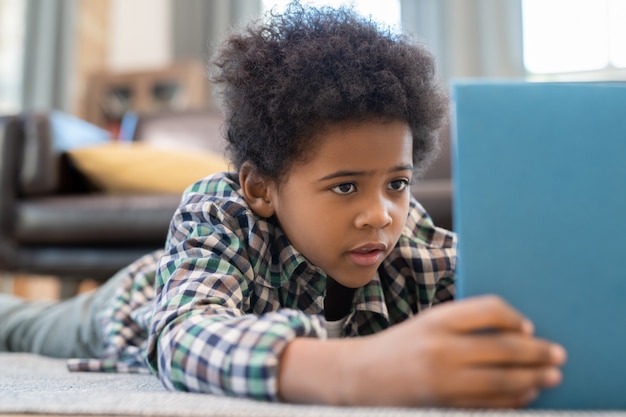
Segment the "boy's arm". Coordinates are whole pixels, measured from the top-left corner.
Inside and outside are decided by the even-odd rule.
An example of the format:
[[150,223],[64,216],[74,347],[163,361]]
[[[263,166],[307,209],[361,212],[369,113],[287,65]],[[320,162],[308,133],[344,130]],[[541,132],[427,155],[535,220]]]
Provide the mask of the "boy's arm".
[[270,400],[277,400],[276,381],[278,358],[286,344],[297,337],[323,337],[325,333],[319,317],[294,310],[280,308],[274,289],[266,283],[258,284],[253,250],[263,252],[257,247],[252,247],[246,240],[245,216],[237,217],[240,210],[232,204],[233,214],[212,206],[202,205],[202,208],[182,209],[174,218],[169,248],[160,260],[156,280],[156,297],[147,350],[148,364],[167,388],[185,391],[216,393]]
[[[281,358],[279,380],[279,395],[286,401],[357,405],[430,406],[497,408],[520,407],[532,400],[540,389],[557,385],[561,377],[559,368],[566,358],[562,347],[532,337],[532,325],[497,297],[481,297],[460,302],[445,303],[376,335],[353,339],[327,340],[297,339],[289,343]],[[498,330],[488,332],[483,329]]]
[[288,342],[298,337],[320,337],[325,334],[319,318],[292,309],[280,309],[262,314],[245,314],[250,298],[243,274],[234,268],[227,271],[220,270],[225,264],[222,260],[209,256],[187,259],[178,264],[166,255],[161,258],[162,268],[174,267],[173,273],[157,298],[148,345],[149,364],[167,388],[174,390],[223,394],[269,400],[277,400],[276,381],[279,356]]

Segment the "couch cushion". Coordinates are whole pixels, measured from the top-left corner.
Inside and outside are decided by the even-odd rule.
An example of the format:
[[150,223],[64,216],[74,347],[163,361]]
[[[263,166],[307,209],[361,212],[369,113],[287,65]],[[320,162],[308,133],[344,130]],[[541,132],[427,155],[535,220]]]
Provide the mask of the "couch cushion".
[[85,194],[68,196],[32,198],[23,200],[17,203],[16,211],[15,236],[18,242],[24,244],[48,244],[65,245],[88,244],[121,244],[131,246],[139,244],[164,244],[170,221],[180,201],[181,194],[160,194],[131,196],[125,195]]
[[187,186],[200,179],[210,174],[228,169],[228,164],[223,156],[207,151],[200,151],[178,150],[153,146],[139,142],[123,143],[116,142],[102,145],[74,149],[68,152],[69,158],[97,189],[112,193],[148,193],[161,192],[182,193]]

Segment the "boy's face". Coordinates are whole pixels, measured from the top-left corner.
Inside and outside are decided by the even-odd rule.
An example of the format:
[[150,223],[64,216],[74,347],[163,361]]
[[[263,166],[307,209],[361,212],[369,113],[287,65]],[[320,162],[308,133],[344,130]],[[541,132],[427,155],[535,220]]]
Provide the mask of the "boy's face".
[[271,187],[270,194],[274,213],[292,244],[312,263],[326,272],[329,276],[346,287],[357,288],[363,286],[373,279],[377,269],[398,241],[408,215],[410,195],[409,185],[412,174],[412,137],[408,125],[399,121],[387,122],[367,122],[335,125],[323,133],[312,157],[306,163],[295,163],[279,186]]

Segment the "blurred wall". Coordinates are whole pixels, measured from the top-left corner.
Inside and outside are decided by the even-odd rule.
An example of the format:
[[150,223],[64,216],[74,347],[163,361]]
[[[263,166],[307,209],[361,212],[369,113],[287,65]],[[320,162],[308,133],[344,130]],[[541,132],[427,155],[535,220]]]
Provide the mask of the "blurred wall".
[[172,33],[170,0],[111,0],[110,11],[109,43],[108,54],[108,71],[125,71],[156,68],[168,65],[172,61],[171,45]]

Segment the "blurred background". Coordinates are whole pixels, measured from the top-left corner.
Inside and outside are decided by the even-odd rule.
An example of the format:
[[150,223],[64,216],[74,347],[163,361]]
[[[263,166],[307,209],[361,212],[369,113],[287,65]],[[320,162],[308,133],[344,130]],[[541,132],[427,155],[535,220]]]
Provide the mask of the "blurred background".
[[[148,193],[154,186],[166,183],[174,172],[198,178],[187,159],[190,155],[178,155],[180,169],[173,169],[171,151],[159,166],[151,149],[135,149],[129,162],[123,162],[123,149],[98,148],[99,163],[76,164],[77,155],[65,152],[97,142],[121,140],[156,145],[164,139],[173,147],[199,143],[221,149],[219,129],[221,118],[205,75],[208,59],[230,29],[253,19],[261,19],[271,8],[282,9],[288,0],[0,0],[0,204],[0,292],[11,292],[34,298],[54,298],[59,284],[48,292],[34,277],[41,273],[63,278],[62,297],[76,292],[76,280],[92,277],[100,281],[150,249],[162,247],[168,225],[182,191],[156,196]],[[352,5],[360,13],[420,40],[434,53],[443,82],[464,78],[513,79],[535,81],[626,81],[626,0],[302,0],[317,5]],[[441,155],[412,191],[440,226],[451,228],[452,186],[448,145],[450,132],[443,129]],[[120,175],[133,182],[139,177],[134,168],[153,168],[144,178],[146,188],[130,195],[95,187],[96,181],[76,167],[105,168],[98,179],[106,182]],[[181,190],[193,181],[182,179]]]
[[[260,16],[272,7],[283,8],[286,0],[0,0],[0,113],[12,113],[35,109],[59,109],[111,130],[117,129],[122,114],[127,110],[148,111],[165,108],[180,109],[211,104],[210,87],[204,81],[205,65],[213,49],[232,26]],[[353,4],[359,12],[389,24],[397,30],[412,34],[425,43],[437,57],[440,73],[447,80],[460,77],[521,78],[533,80],[620,80],[626,77],[626,0],[317,0],[315,4]]]

